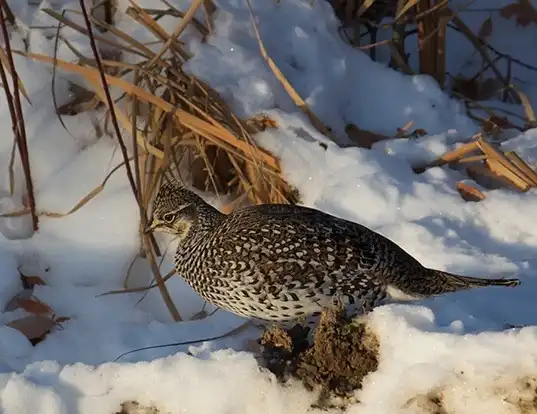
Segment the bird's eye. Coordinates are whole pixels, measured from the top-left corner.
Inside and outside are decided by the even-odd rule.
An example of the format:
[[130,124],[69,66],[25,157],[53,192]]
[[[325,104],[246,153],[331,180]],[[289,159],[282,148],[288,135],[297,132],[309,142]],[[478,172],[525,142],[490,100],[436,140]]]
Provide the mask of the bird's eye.
[[170,224],[174,222],[175,220],[175,214],[171,213],[167,213],[162,216],[162,217],[164,221]]

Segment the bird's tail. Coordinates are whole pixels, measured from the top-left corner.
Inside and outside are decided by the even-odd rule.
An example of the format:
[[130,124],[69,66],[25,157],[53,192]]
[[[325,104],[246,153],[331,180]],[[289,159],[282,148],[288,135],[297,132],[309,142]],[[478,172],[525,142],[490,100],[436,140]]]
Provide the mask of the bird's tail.
[[516,287],[520,284],[520,280],[512,278],[510,279],[493,279],[464,276],[457,275],[438,270],[428,269],[433,273],[430,277],[438,280],[438,283],[432,283],[433,286],[437,285],[438,291],[431,294],[438,294],[442,293],[453,292],[475,288],[491,286]]

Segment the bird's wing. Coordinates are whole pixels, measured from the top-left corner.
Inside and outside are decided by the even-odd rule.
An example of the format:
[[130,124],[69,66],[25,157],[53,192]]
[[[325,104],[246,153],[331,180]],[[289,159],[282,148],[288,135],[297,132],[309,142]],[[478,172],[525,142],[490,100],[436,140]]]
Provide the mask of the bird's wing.
[[[277,286],[277,288],[268,288],[268,293],[276,296],[283,297],[289,300],[295,300],[299,297],[313,299],[311,300],[330,299],[338,296],[347,304],[358,304],[368,300],[373,296],[378,295],[385,290],[385,286],[381,279],[371,272],[358,269],[321,274],[314,269],[307,269],[290,264],[285,267],[287,271],[283,277],[279,277],[277,283],[272,284]],[[294,278],[292,275],[300,274],[300,278]]]

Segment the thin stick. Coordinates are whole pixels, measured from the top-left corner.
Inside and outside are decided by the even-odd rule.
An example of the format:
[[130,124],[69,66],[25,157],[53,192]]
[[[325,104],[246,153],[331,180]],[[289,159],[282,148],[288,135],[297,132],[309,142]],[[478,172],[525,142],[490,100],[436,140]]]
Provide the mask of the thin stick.
[[249,320],[235,328],[223,334],[211,337],[203,338],[202,339],[186,341],[160,345],[149,346],[129,351],[122,354],[117,357],[113,362],[117,361],[124,356],[137,352],[145,350],[163,348],[177,346],[196,344],[196,343],[213,341],[227,337],[233,335],[242,331],[246,329],[252,322],[252,320]]
[[[111,97],[103,67],[100,56],[97,49],[89,16],[83,0],[79,1],[87,29],[91,47],[94,55],[100,76],[103,90],[105,94],[110,113],[113,126],[125,163],[126,173],[134,196],[139,205],[142,203],[141,197],[141,193],[137,191],[135,180],[131,167],[128,161],[129,159],[128,152],[122,137],[120,130],[119,125],[115,111],[115,106]],[[177,309],[175,306],[158,270],[154,274],[155,278],[159,286],[159,290],[168,309],[175,321],[180,321],[181,318]],[[155,266],[151,251],[148,256],[150,259],[150,264],[153,270]]]
[[[4,14],[7,6],[5,0],[1,0],[0,19],[0,23],[5,43],[7,57],[11,69],[13,81],[13,90],[14,110],[11,108],[12,102],[10,102],[10,111],[14,122],[13,127],[17,141],[26,183],[28,202],[31,214],[33,228],[34,232],[38,230],[39,224],[36,209],[33,185],[30,166],[26,132],[25,130],[24,119],[20,100],[19,83],[19,77],[15,67],[11,48],[9,35],[7,30],[6,19]],[[8,84],[3,65],[0,65],[2,68],[2,79],[8,98]]]
[[[102,86],[106,97],[111,114],[112,121],[116,136],[124,159],[128,160],[129,156],[119,128],[119,124],[115,115],[114,105],[110,93],[106,79],[100,56],[98,52],[86,7],[85,8],[84,0],[79,0],[84,19],[86,24],[91,47],[93,52],[101,79]],[[126,172],[134,195],[137,200],[139,199],[134,177],[130,165],[126,162]]]

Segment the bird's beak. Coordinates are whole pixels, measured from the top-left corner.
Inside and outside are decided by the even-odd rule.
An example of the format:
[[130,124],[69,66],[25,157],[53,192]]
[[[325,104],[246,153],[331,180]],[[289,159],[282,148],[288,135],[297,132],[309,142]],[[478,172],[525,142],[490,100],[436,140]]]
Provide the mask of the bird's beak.
[[159,226],[159,222],[155,220],[147,225],[147,226],[144,230],[144,234],[147,234],[152,232]]

